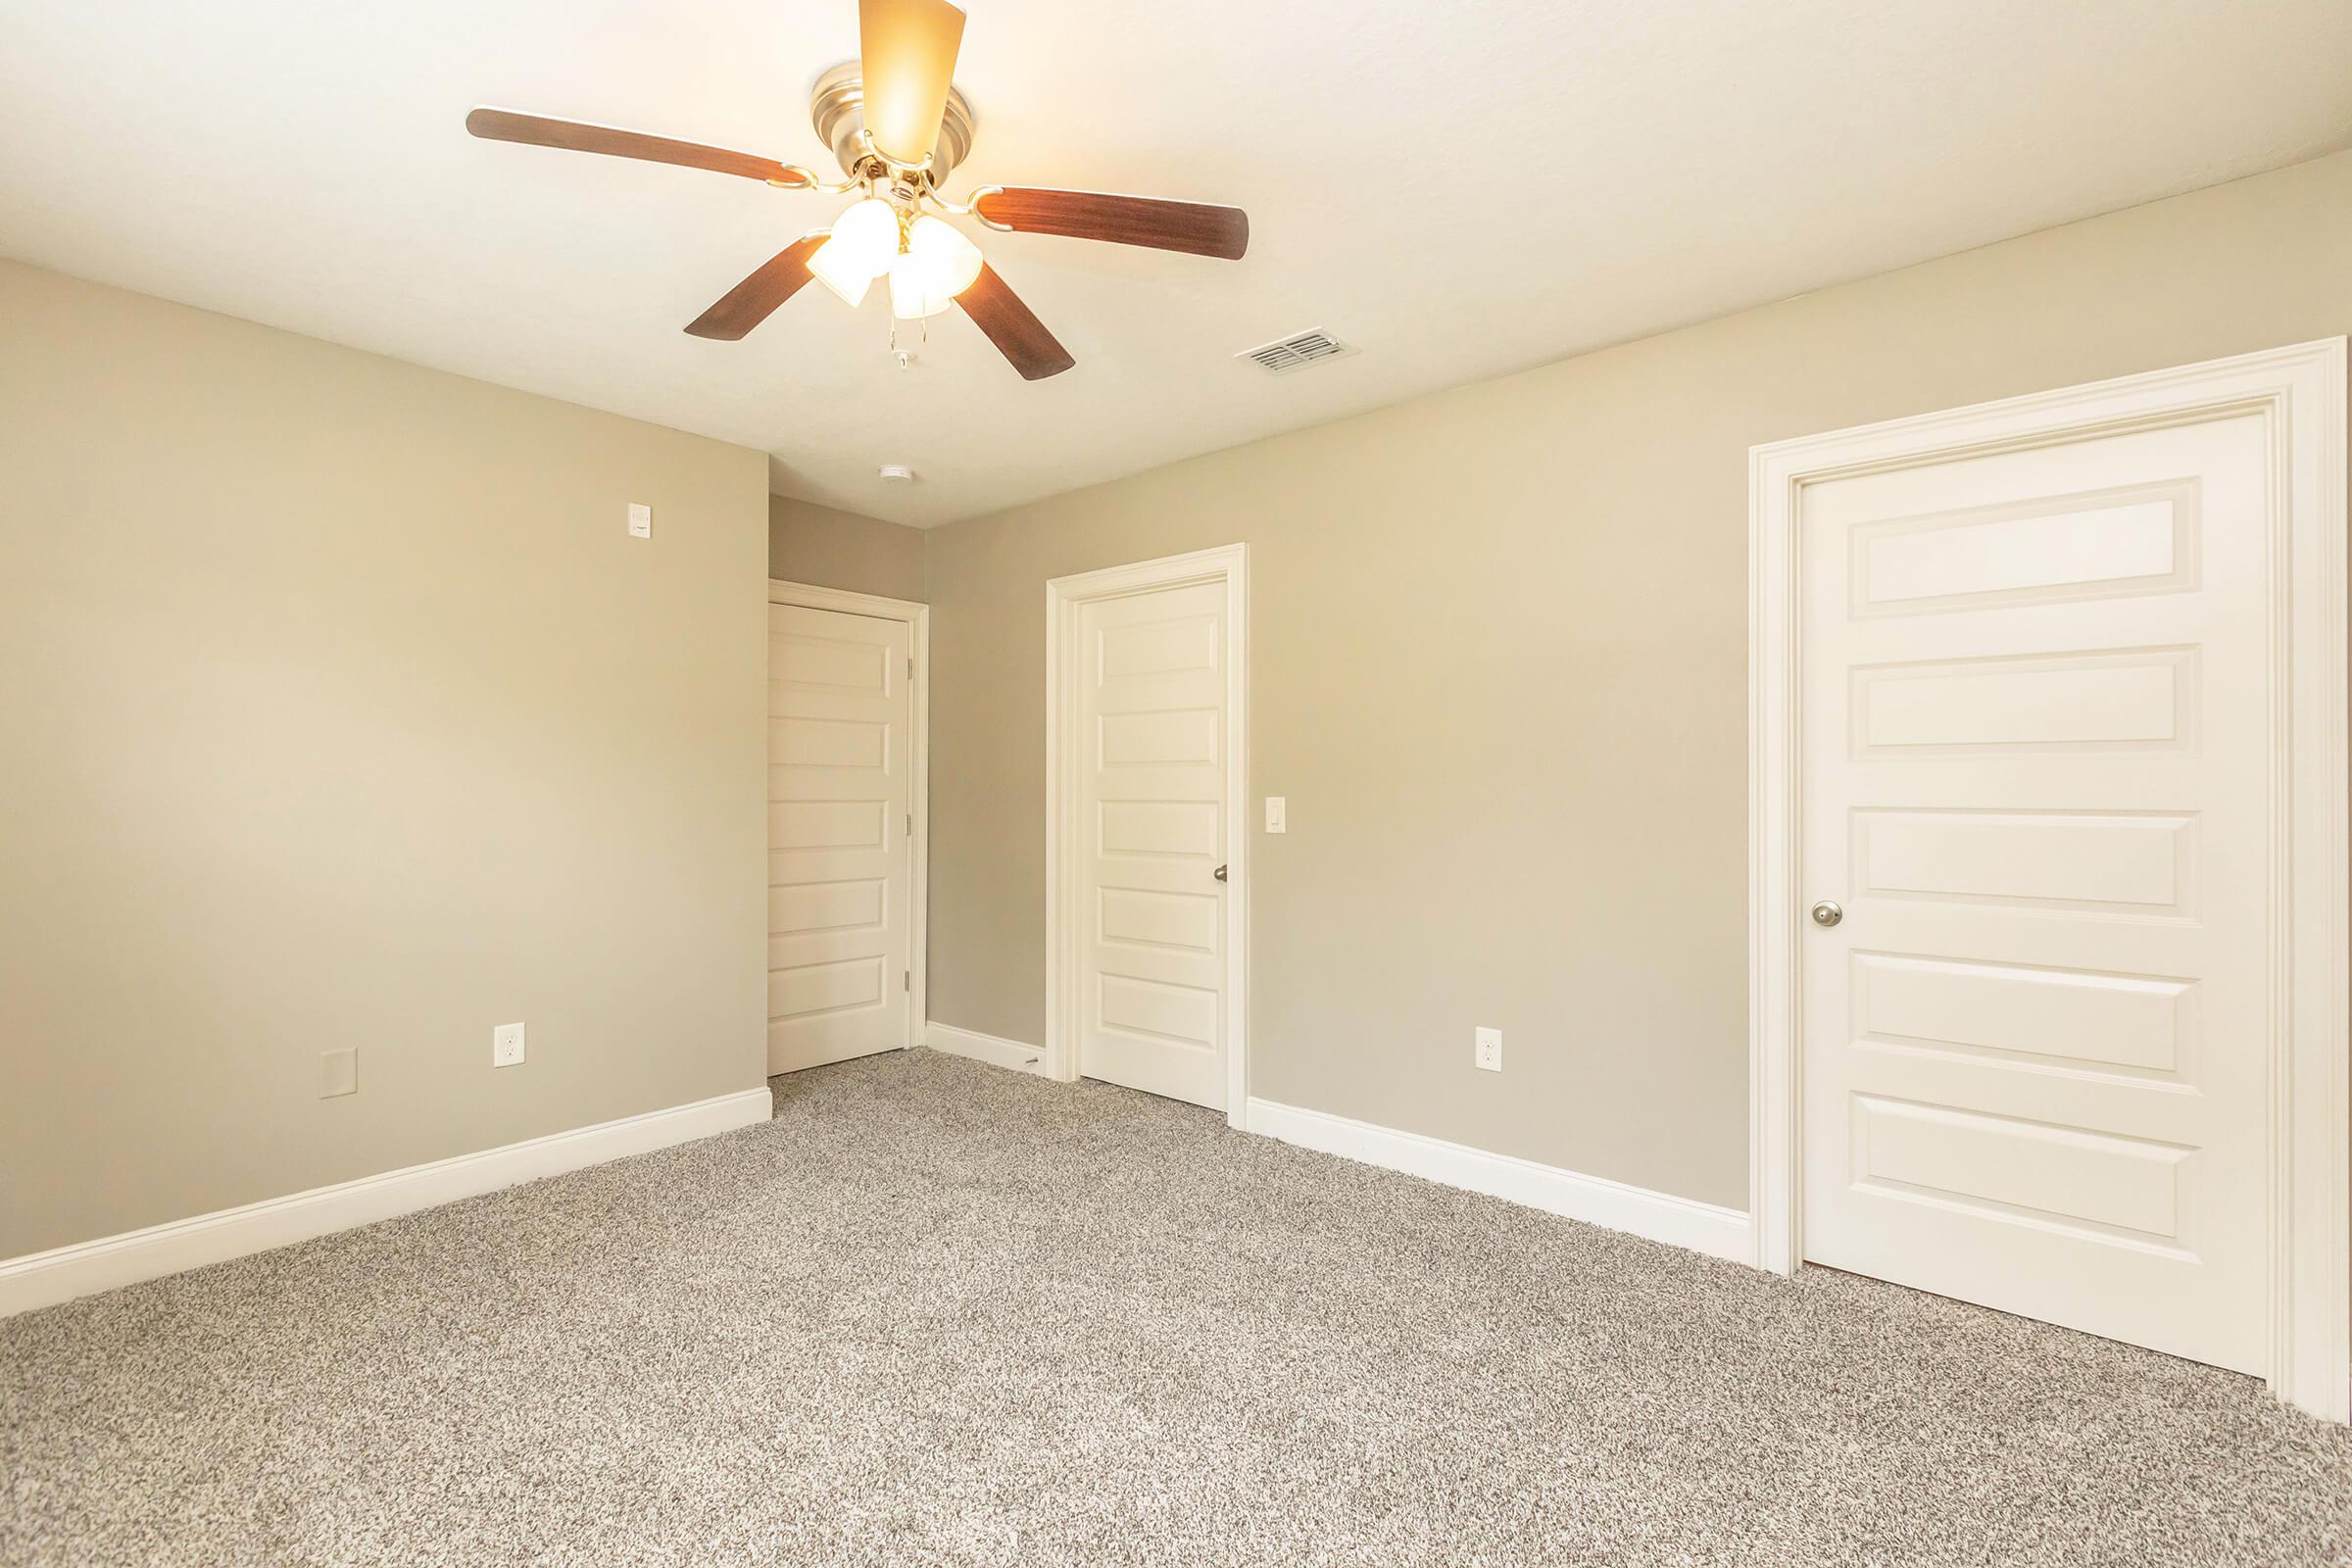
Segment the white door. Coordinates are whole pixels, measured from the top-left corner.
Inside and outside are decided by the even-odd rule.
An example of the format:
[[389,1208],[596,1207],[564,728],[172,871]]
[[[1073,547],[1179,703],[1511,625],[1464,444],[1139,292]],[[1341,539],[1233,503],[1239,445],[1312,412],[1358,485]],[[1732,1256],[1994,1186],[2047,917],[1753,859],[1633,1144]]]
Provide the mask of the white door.
[[769,821],[768,1071],[779,1073],[907,1045],[911,953],[910,886],[911,630],[906,622],[771,603],[769,610]]
[[1079,609],[1077,719],[1080,747],[1076,842],[1079,872],[1077,1060],[1080,1074],[1214,1108],[1226,1108],[1228,1037],[1222,943],[1226,827],[1226,585],[1212,582],[1084,603]]
[[1839,924],[1804,923],[1802,1251],[1810,1259],[2243,1371],[2264,1370],[2267,1239],[2265,1099],[2268,783],[2267,431],[2260,417],[2232,416],[1808,485],[1801,494],[1803,797],[1800,897],[1843,906]]

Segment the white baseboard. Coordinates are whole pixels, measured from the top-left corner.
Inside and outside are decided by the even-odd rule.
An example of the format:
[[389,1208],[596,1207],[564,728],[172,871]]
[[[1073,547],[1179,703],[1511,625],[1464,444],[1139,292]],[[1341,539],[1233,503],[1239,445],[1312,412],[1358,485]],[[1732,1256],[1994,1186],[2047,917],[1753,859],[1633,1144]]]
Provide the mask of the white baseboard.
[[1751,1221],[1746,1213],[1423,1136],[1253,1098],[1246,1103],[1246,1130],[1296,1145],[1420,1177],[1741,1263],[1752,1263]]
[[1043,1076],[1045,1054],[1042,1049],[1014,1041],[927,1020],[923,1032],[925,1043],[933,1050],[973,1058],[998,1066]]
[[5,1316],[405,1214],[512,1185],[758,1124],[773,1116],[772,1093],[762,1087],[547,1136],[0,1261],[0,1316]]

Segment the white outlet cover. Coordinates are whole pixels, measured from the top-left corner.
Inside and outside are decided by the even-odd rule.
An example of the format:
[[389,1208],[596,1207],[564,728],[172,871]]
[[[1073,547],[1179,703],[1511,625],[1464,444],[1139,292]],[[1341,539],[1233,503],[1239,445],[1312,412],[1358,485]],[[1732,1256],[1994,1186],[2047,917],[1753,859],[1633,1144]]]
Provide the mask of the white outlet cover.
[[493,1067],[505,1067],[519,1064],[525,1061],[525,1025],[519,1022],[495,1026],[493,1042]]
[[1481,1026],[1475,1029],[1476,1065],[1481,1069],[1499,1072],[1502,1067],[1502,1034],[1499,1029]]
[[321,1053],[319,1057],[321,1077],[319,1098],[335,1098],[356,1093],[356,1048],[342,1048]]
[[652,512],[649,504],[630,504],[627,510],[628,531],[632,537],[650,538]]
[[1265,831],[1270,834],[1283,834],[1287,832],[1287,798],[1270,796],[1265,798]]

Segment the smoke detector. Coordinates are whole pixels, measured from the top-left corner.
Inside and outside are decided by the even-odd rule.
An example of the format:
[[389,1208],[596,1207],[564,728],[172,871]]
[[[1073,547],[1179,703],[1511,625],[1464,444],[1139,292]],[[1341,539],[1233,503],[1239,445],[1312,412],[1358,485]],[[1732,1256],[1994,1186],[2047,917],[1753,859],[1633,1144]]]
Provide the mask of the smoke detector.
[[885,483],[906,484],[913,482],[916,476],[915,471],[910,466],[892,464],[881,466],[878,471],[879,478]]
[[1270,374],[1288,374],[1319,361],[1352,355],[1359,351],[1319,328],[1310,328],[1243,352],[1235,357],[1250,360]]

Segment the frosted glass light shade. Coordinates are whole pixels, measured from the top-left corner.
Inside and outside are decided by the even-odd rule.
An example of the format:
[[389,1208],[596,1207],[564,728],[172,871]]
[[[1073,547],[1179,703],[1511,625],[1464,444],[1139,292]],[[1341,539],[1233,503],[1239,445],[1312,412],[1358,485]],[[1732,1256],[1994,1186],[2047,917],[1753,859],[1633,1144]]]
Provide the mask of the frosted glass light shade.
[[916,218],[909,231],[908,253],[925,258],[943,294],[953,299],[977,278],[984,261],[979,250],[959,229],[941,220],[927,216]]
[[888,202],[871,196],[853,205],[832,224],[833,244],[843,247],[843,264],[862,267],[868,278],[877,277],[887,270],[900,248],[899,212]]
[[861,301],[870,282],[888,271],[899,249],[899,220],[897,211],[889,202],[869,197],[853,205],[833,224],[830,238],[808,259],[809,271],[846,303],[855,306]]
[[838,239],[830,238],[811,254],[807,264],[809,273],[846,304],[855,307],[860,303],[874,278],[858,261],[845,257],[840,248]]
[[890,276],[893,313],[900,319],[917,319],[941,313],[977,278],[983,263],[981,253],[956,227],[942,220],[927,216],[917,219],[909,228],[907,250],[891,262]]

